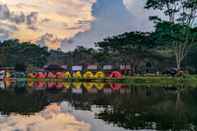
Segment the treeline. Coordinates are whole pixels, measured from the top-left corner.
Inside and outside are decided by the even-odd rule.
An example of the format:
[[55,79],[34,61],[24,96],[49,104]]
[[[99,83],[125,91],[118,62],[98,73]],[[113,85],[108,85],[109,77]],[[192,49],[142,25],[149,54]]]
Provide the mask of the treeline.
[[149,18],[154,22],[155,26],[154,31],[150,32],[129,32],[107,38],[102,41],[95,43],[96,48],[92,48],[88,49],[83,47],[78,47],[73,51],[68,52],[64,52],[60,50],[50,50],[49,52],[47,48],[42,48],[30,43],[21,43],[16,40],[10,40],[0,43],[0,66],[15,66],[19,64],[30,66],[40,67],[47,64],[75,65],[100,64],[100,65],[107,64],[111,64],[115,66],[123,64],[127,64],[131,65],[133,73],[162,72],[169,68],[174,67],[178,70],[184,69],[196,73],[197,71],[197,62],[196,58],[197,50],[197,29],[196,25],[197,17],[197,0],[147,0],[145,7],[147,10],[151,9],[158,10],[163,13],[161,18],[158,16],[153,16]]
[[[5,41],[0,44],[0,65],[8,67],[15,67],[19,65],[23,65],[27,67],[42,67],[48,64],[71,65],[80,65],[97,64],[101,65],[110,64],[115,66],[124,65],[131,65],[133,73],[148,73],[160,71],[161,72],[165,71],[168,68],[176,66],[176,64],[174,56],[170,49],[166,50],[158,48],[157,44],[155,42],[154,38],[151,33],[137,32],[131,32],[129,33],[125,33],[120,35],[107,38],[100,42],[95,43],[96,49],[92,48],[78,47],[73,51],[68,52],[64,52],[60,50],[49,50],[46,48],[42,48],[34,44],[26,42],[27,43],[21,43],[17,40],[9,40]],[[184,67],[194,72],[196,71],[197,63],[195,60],[195,56],[197,55],[197,48],[191,48],[186,59],[183,64]]]

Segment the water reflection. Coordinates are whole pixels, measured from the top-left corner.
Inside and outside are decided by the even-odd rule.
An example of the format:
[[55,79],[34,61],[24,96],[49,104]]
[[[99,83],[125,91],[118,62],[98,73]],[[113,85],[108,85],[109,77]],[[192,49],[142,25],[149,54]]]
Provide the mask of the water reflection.
[[42,111],[33,115],[26,116],[17,114],[12,114],[8,116],[4,116],[6,115],[0,117],[0,130],[5,131],[56,131],[90,131],[90,125],[86,123],[79,121],[74,117],[66,112],[66,110],[64,110],[65,106],[64,105],[66,104],[59,104],[53,103],[48,106]]
[[117,83],[110,83],[92,82],[55,82],[47,81],[49,82],[43,81],[7,81],[9,82],[4,82],[0,83],[1,90],[2,89],[14,89],[19,87],[20,88],[29,88],[26,90],[61,90],[68,91],[68,90],[72,92],[72,93],[83,94],[83,92],[96,93],[100,92],[101,91],[104,93],[111,93],[114,91],[119,91],[123,88],[127,88],[128,86],[123,84]]
[[197,89],[186,88],[180,89],[173,88],[169,89],[165,88],[147,88],[143,87],[139,88],[129,86],[124,84],[116,83],[98,83],[92,82],[88,83],[76,82],[72,83],[66,82],[48,82],[17,81],[13,82],[3,82],[4,85],[0,91],[0,110],[2,113],[12,117],[12,113],[21,114],[22,116],[27,115],[35,116],[39,112],[47,107],[54,102],[68,112],[80,119],[90,124],[91,130],[96,131],[104,130],[105,131],[114,131],[137,130],[153,130],[172,131],[170,130],[184,131],[189,130],[193,131],[197,130],[197,105],[196,101],[197,95]]

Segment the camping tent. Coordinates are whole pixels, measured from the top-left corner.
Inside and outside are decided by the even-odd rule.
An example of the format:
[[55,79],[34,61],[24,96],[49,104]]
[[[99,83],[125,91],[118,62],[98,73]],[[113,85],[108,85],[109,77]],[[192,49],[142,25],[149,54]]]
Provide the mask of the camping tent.
[[73,78],[78,78],[76,79],[82,78],[81,72],[80,71],[76,71],[78,72],[73,73]]
[[57,72],[56,74],[56,78],[60,79],[64,79],[65,77],[65,76],[64,72]]
[[94,78],[94,74],[92,72],[88,71],[84,73],[83,78],[87,79],[91,79]]
[[48,72],[47,78],[53,79],[56,78],[56,74],[52,73],[53,72]]
[[66,72],[65,71],[64,76],[67,80],[68,78],[72,78],[72,77],[70,73],[71,72]]
[[95,78],[105,78],[105,73],[100,71],[95,74]]
[[118,78],[118,79],[123,77],[121,73],[117,71],[113,71],[112,73],[111,71],[110,77],[113,78]]
[[39,79],[43,79],[47,78],[47,73],[42,72],[38,72],[37,74],[36,72],[36,78]]

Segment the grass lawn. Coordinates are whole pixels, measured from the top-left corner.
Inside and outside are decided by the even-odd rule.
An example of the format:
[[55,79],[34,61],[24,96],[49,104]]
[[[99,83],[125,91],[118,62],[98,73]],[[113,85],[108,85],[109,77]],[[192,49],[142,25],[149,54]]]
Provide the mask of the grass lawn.
[[153,87],[197,87],[197,75],[186,75],[188,76],[180,77],[163,76],[139,76],[129,77],[125,77],[125,80],[124,78],[123,82],[128,84],[132,86],[136,86]]

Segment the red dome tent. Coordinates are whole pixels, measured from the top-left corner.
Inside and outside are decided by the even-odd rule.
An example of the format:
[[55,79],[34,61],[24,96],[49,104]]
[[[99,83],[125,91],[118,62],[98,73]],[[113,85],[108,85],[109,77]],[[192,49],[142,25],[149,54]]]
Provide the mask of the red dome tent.
[[57,78],[60,79],[64,79],[65,78],[64,73],[65,72],[57,72],[56,75]]
[[121,73],[117,71],[113,71],[112,73],[111,71],[110,77],[113,78],[118,78],[119,79],[123,77]]
[[51,79],[52,79],[56,78],[56,74],[52,72],[48,72],[48,76],[47,77]]
[[47,73],[42,72],[38,72],[36,75],[36,78],[39,79],[43,79],[47,78]]

